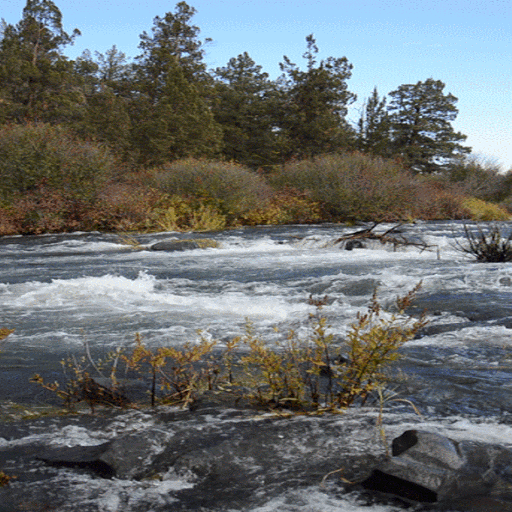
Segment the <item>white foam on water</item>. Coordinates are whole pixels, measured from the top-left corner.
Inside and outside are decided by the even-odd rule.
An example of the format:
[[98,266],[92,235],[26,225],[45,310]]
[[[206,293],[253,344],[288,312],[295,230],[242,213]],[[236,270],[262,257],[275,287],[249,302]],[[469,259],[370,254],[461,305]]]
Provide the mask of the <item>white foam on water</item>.
[[107,480],[101,479],[91,479],[85,475],[73,474],[69,471],[62,471],[60,476],[48,481],[49,486],[53,483],[57,485],[72,483],[73,495],[69,497],[69,503],[58,509],[62,511],[74,512],[78,509],[86,509],[90,506],[94,510],[101,512],[125,512],[145,510],[149,512],[156,506],[160,507],[171,505],[177,501],[171,492],[194,487],[194,483],[186,477],[170,476],[163,480],[148,480],[140,482],[129,480],[123,480],[115,478]]
[[497,444],[508,448],[512,448],[512,426],[508,423],[501,423],[500,419],[494,418],[454,416],[449,416],[441,418],[437,417],[430,418],[426,417],[408,418],[401,414],[397,414],[390,412],[384,412],[384,421],[386,437],[390,440],[400,435],[407,430],[414,429],[434,432],[458,441],[468,440],[491,444]]
[[[94,478],[72,470],[62,469],[57,476],[47,481],[47,485],[53,485],[66,489],[69,494],[64,510],[75,511],[77,506],[112,512],[129,512],[143,509],[150,511],[153,507],[172,506],[177,500],[173,493],[180,490],[194,488],[198,477],[191,472],[176,474],[171,467],[157,480],[147,480],[139,481],[114,478],[109,480]],[[439,433],[455,440],[469,440],[494,444],[512,448],[512,425],[499,423],[496,419],[457,416],[441,417],[420,417],[413,413],[396,413],[385,408],[382,416],[384,432],[387,443],[407,430],[416,429]],[[337,481],[337,476],[333,474],[322,483],[314,481],[306,488],[291,488],[257,506],[242,509],[232,508],[230,512],[396,512],[404,510],[391,505],[369,504],[361,499],[357,493],[343,494]],[[133,411],[119,417],[108,431],[90,431],[78,426],[67,426],[55,431],[32,435],[17,441],[0,440],[1,447],[52,441],[53,446],[94,445],[114,437],[155,427],[150,416],[139,411]],[[374,425],[379,415],[378,409],[356,409],[348,409],[344,416],[334,417],[325,416],[326,421],[334,420],[345,425],[349,433],[345,441],[356,454],[374,452],[377,444],[382,445],[382,432]],[[324,435],[326,445],[332,444],[333,451],[338,448],[339,439],[328,435],[328,429],[311,430],[312,435]],[[310,422],[318,424],[318,417],[298,417],[285,420],[291,422]],[[221,430],[223,425],[242,420],[230,417],[225,420],[215,416]],[[288,463],[301,463],[294,449],[294,456]],[[279,454],[282,460],[286,460],[286,445]],[[269,413],[260,415],[262,421],[270,417]],[[264,498],[265,488],[261,487],[259,497]],[[165,434],[172,435],[165,427]],[[29,493],[31,484],[26,484]],[[364,422],[364,418],[374,420]],[[155,446],[155,454],[160,447]]]
[[[250,254],[254,255],[256,253],[278,253],[287,252],[293,250],[293,246],[286,244],[281,244],[270,238],[266,237],[260,239],[250,240],[236,237],[238,238],[225,239],[221,241],[219,249],[207,249],[211,252],[214,252],[223,255]],[[201,251],[195,250],[195,254]]]
[[[120,435],[132,434],[145,431],[150,428],[153,428],[155,423],[152,415],[144,413],[140,411],[130,411],[118,417],[118,419],[100,430],[96,430],[75,425],[66,425],[62,427],[55,425],[49,425],[44,432],[36,432],[20,438],[9,440],[0,438],[0,447],[19,446],[23,446],[35,443],[43,442],[55,447],[92,446],[99,445]],[[166,430],[165,434],[169,436],[173,436],[173,430],[170,428]]]
[[[122,327],[119,318],[149,320],[140,329],[172,337],[186,334],[198,318],[222,332],[246,317],[257,320],[258,326],[307,318],[313,308],[307,304],[308,291],[331,296],[333,301],[324,308],[334,333],[343,335],[357,312],[365,309],[374,284],[379,285],[378,296],[384,302],[408,291],[422,279],[424,284],[419,294],[512,293],[512,271],[507,265],[475,263],[455,248],[452,227],[461,230],[458,224],[433,225],[428,232],[419,230],[422,237],[437,249],[422,252],[414,247],[396,251],[373,244],[370,248],[347,251],[328,245],[337,232],[315,235],[300,242],[280,243],[266,236],[251,239],[241,236],[221,235],[221,248],[170,253],[154,251],[119,252],[120,245],[110,241],[60,239],[55,243],[37,246],[11,244],[9,254],[19,250],[34,253],[36,264],[42,264],[45,253],[51,252],[67,255],[79,252],[106,253],[118,252],[115,261],[121,270],[129,268],[131,278],[109,269],[103,274],[40,282],[46,271],[45,266],[35,267],[30,282],[11,284],[0,283],[0,309],[8,312],[17,308],[21,320],[35,313],[62,318],[62,325],[50,325],[51,331],[39,333],[41,337],[72,338],[75,325],[66,326],[65,321],[74,314],[77,325],[83,320],[112,316],[112,331],[104,334],[110,338]],[[172,491],[194,487],[193,477],[167,473],[162,481],[135,482],[114,479],[105,481],[63,470],[59,477],[73,483],[78,502],[109,512],[151,509],[151,504],[166,505],[172,510]],[[512,447],[512,428],[510,418],[465,416],[434,417],[398,414],[385,410],[384,425],[388,441],[410,428],[434,431],[458,440],[468,439]],[[398,509],[383,505],[367,505],[358,501],[356,495],[344,495],[313,485],[307,489],[291,490],[253,509],[249,512],[393,512]],[[117,436],[154,427],[151,417],[133,412],[122,416],[106,430],[90,430],[74,425],[33,434],[17,440],[0,439],[0,447],[29,444],[41,441],[57,446],[96,445]],[[475,355],[458,349],[463,346],[480,345],[512,346],[512,330],[502,326],[475,326],[413,340],[408,345],[456,348],[449,356],[462,365]],[[456,323],[466,319],[455,311],[434,318],[435,324]],[[190,276],[196,269],[202,272],[199,279],[180,277],[182,267]],[[247,276],[239,281],[229,275],[230,267]],[[15,342],[24,328],[9,324],[18,330],[6,342]],[[172,269],[177,278],[164,278],[167,269]],[[315,227],[302,229],[308,236],[315,233]],[[349,421],[352,413],[348,412],[338,421]],[[168,320],[151,324],[152,318]],[[216,270],[225,271],[220,277],[216,276]],[[134,275],[133,268],[143,270]],[[162,448],[155,444],[155,452]]]
[[[242,512],[348,512],[403,512],[403,509],[385,505],[373,505],[369,506],[358,499],[356,495],[350,495],[338,497],[327,491],[323,491],[316,486],[300,490],[290,491],[284,495],[270,500],[265,504]],[[234,508],[229,512],[235,512]]]
[[153,291],[156,279],[142,271],[136,280],[131,279],[121,276],[107,275],[100,277],[84,277],[66,280],[60,279],[53,279],[50,283],[36,282],[9,285],[3,302],[7,305],[29,308],[63,307],[69,305],[84,305],[88,303],[115,302],[122,302],[124,298],[132,298],[136,296],[145,296]]
[[49,243],[41,246],[37,245],[31,245],[23,243],[18,243],[6,244],[2,246],[2,251],[4,255],[36,254],[42,252],[45,256],[57,254],[62,255],[73,255],[79,253],[99,253],[117,251],[126,249],[127,251],[132,249],[127,245],[123,245],[117,242],[101,241],[93,241],[86,238],[80,239],[61,240],[55,243]]
[[94,446],[103,443],[108,438],[103,431],[98,437],[98,433],[92,432],[86,428],[73,425],[64,426],[60,431],[54,433],[51,438],[51,445],[61,447],[88,446]]
[[162,288],[161,281],[145,272],[140,272],[137,278],[133,279],[121,276],[107,275],[99,277],[85,277],[65,280],[55,279],[48,283],[34,282],[5,286],[5,291],[0,296],[0,305],[35,310],[67,310],[79,309],[81,316],[87,316],[89,308],[95,311],[101,310],[105,313],[119,311],[128,313],[155,312],[183,312],[189,315],[206,315],[246,318],[264,318],[270,321],[281,321],[294,314],[307,313],[307,305],[290,303],[284,295],[265,294],[272,286],[264,284],[256,295],[254,289],[245,290],[243,285],[235,285],[231,291],[218,292],[198,291],[189,287],[181,289],[169,279]]
[[450,332],[445,332],[416,339],[411,340],[407,342],[408,346],[422,346],[435,345],[444,346],[467,345],[468,347],[481,343],[506,348],[512,347],[512,329],[499,325],[487,325],[483,326],[473,326],[465,328],[464,327]]

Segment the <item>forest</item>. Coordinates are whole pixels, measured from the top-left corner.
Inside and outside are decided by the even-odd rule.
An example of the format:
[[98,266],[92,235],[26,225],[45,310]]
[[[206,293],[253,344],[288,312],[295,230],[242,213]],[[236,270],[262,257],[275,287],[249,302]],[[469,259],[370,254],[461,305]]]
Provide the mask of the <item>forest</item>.
[[171,12],[155,17],[151,29],[140,34],[139,53],[131,62],[116,45],[104,53],[87,51],[72,61],[63,52],[80,34],[78,28],[66,33],[60,9],[50,0],[27,0],[20,20],[15,26],[2,20],[0,31],[0,235],[27,234],[81,230],[127,231],[138,230],[215,230],[235,226],[268,224],[449,219],[506,220],[512,212],[512,170],[505,173],[495,164],[473,157],[463,135],[451,126],[458,113],[456,96],[446,91],[444,82],[431,78],[403,85],[381,97],[376,86],[355,125],[347,120],[347,112],[357,96],[348,88],[353,66],[345,56],[321,59],[314,35],[306,35],[303,59],[299,66],[284,55],[279,78],[272,80],[246,52],[230,59],[226,66],[208,70],[204,58],[209,41],[192,22],[197,10],[181,0]]

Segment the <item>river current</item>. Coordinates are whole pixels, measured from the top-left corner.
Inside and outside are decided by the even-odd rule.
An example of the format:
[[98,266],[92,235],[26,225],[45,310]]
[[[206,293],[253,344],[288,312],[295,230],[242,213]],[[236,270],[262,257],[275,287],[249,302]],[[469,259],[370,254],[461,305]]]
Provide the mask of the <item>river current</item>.
[[[388,413],[392,424],[409,421],[457,436],[512,446],[512,264],[479,263],[456,248],[465,241],[461,222],[432,222],[401,226],[404,237],[427,244],[426,250],[417,245],[398,247],[372,242],[348,252],[338,241],[341,236],[359,228],[335,225],[245,228],[205,234],[162,233],[135,236],[143,246],[175,238],[206,237],[216,239],[219,247],[178,252],[134,250],[114,234],[87,233],[0,238],[0,326],[16,330],[3,344],[0,359],[0,399],[40,404],[48,397],[43,391],[28,383],[28,376],[38,371],[50,380],[61,371],[57,362],[67,354],[82,353],[85,341],[97,353],[133,343],[137,332],[148,345],[179,344],[197,339],[198,328],[221,343],[242,332],[248,318],[270,344],[276,340],[276,325],[282,333],[291,328],[301,333],[314,309],[308,302],[309,297],[329,297],[324,312],[335,335],[341,340],[358,311],[364,311],[375,289],[384,306],[422,282],[414,308],[426,311],[429,324],[417,338],[407,343],[392,386],[399,398],[412,402],[421,414],[420,418],[405,402]],[[331,495],[315,488],[294,498],[274,496],[263,506],[254,507],[253,511],[392,511],[392,505],[361,505],[349,498]],[[118,510],[106,500],[99,510]],[[381,225],[375,231],[382,232],[392,226]]]

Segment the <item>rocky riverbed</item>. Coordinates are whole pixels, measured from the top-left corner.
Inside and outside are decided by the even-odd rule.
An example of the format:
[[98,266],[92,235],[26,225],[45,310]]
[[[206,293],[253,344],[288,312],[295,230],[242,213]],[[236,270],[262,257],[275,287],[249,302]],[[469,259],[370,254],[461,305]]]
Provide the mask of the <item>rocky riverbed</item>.
[[[83,512],[242,511],[263,512],[274,510],[310,512],[351,511],[394,511],[412,507],[416,510],[503,511],[512,510],[507,489],[501,487],[477,496],[459,496],[456,502],[405,498],[392,495],[398,487],[392,482],[386,489],[368,490],[357,484],[366,480],[376,468],[389,468],[389,461],[394,460],[392,440],[411,428],[421,429],[455,438],[468,435],[457,422],[445,418],[438,421],[428,421],[402,408],[386,410],[382,417],[378,408],[368,407],[349,410],[339,415],[305,416],[259,410],[249,404],[229,403],[219,395],[204,396],[190,411],[163,406],[153,410],[100,410],[94,415],[86,413],[30,419],[12,418],[0,424],[0,467],[13,478],[8,486],[0,489],[0,512],[78,511]],[[512,471],[507,473],[512,457],[502,456],[500,470],[512,481]],[[484,460],[474,471],[489,472]],[[434,464],[430,469],[434,475],[440,469]]]

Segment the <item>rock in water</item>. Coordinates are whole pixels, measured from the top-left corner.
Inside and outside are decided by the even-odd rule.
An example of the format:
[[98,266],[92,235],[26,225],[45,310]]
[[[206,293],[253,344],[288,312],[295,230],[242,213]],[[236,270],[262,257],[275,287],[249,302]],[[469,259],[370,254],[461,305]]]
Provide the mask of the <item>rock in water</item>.
[[352,251],[354,249],[360,249],[365,248],[365,244],[360,240],[349,240],[344,244],[344,249],[348,251]]
[[218,248],[219,244],[216,240],[209,238],[197,238],[193,239],[187,239],[179,240],[175,239],[158,242],[148,247],[150,250],[159,251],[175,252],[176,251],[185,251],[197,249]]
[[55,466],[67,467],[87,470],[101,477],[106,478],[118,477],[124,479],[129,479],[143,477],[148,471],[147,467],[154,455],[154,447],[162,445],[166,436],[159,432],[142,432],[118,437],[111,441],[99,445],[89,446],[80,446],[57,448],[49,448],[37,455],[38,459]]
[[156,251],[168,251],[170,252],[191,250],[200,248],[199,244],[193,240],[172,240],[166,241],[158,242],[150,246],[150,249]]
[[[457,500],[495,495],[501,491],[512,488],[512,451],[499,446],[470,441],[456,441],[435,433],[413,430],[408,430],[392,441],[392,457],[374,470],[368,479],[361,483],[364,488],[398,496],[418,502],[445,502]],[[510,510],[506,508],[498,510]]]
[[87,469],[101,477],[108,478],[115,476],[115,471],[108,464],[101,460],[101,456],[107,451],[111,443],[107,442],[99,445],[67,447],[48,449],[40,453],[37,458],[52,465],[66,467]]

